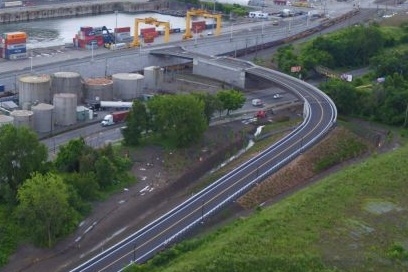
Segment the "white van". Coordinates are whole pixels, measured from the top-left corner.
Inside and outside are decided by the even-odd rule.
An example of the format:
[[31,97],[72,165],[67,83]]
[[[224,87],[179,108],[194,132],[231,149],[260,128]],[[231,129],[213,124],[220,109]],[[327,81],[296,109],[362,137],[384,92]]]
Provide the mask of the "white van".
[[260,99],[252,99],[252,105],[256,107],[264,106],[263,105],[263,101]]

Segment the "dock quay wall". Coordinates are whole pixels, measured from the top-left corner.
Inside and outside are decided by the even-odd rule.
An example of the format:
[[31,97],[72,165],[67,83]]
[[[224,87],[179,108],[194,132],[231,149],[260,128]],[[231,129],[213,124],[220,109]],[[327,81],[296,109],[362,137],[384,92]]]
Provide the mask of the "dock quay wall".
[[114,11],[134,13],[141,12],[158,11],[168,9],[169,1],[158,0],[160,1],[131,1],[117,1],[95,2],[80,2],[60,4],[54,4],[39,6],[26,7],[16,8],[0,9],[0,24],[5,23],[10,23],[46,19],[66,17],[73,17],[87,15],[95,15],[109,13]]

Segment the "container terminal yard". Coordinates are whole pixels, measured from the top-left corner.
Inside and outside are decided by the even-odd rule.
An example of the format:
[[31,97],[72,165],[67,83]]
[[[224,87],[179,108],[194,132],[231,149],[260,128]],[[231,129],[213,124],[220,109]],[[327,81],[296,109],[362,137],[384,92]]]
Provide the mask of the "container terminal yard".
[[[234,55],[259,48],[280,38],[290,39],[289,35],[296,34],[309,28],[322,26],[322,22],[331,22],[325,18],[318,18],[309,22],[304,15],[285,19],[281,18],[278,25],[274,24],[275,17],[253,21],[249,24],[234,25],[223,22],[220,14],[209,11],[189,9],[186,13],[186,29],[171,28],[169,24],[151,17],[134,19],[133,34],[130,26],[120,26],[110,29],[105,26],[83,26],[72,34],[73,47],[78,50],[70,49],[57,65],[50,65],[54,61],[58,61],[58,55],[48,60],[38,67],[33,67],[33,60],[37,66],[40,61],[29,56],[25,46],[27,35],[23,32],[3,33],[0,41],[1,55],[4,59],[0,64],[2,75],[0,83],[0,105],[2,112],[0,124],[13,123],[18,125],[27,124],[39,133],[49,133],[60,127],[68,127],[96,117],[92,105],[97,101],[130,101],[153,93],[159,89],[167,66],[177,66],[189,61],[163,59],[150,56],[148,52],[156,47],[147,45],[161,38],[159,47],[168,42],[170,36],[175,35],[171,43],[192,51],[205,51],[212,55],[229,53]],[[356,10],[352,8],[350,13],[338,20],[344,21],[353,16]],[[214,18],[215,24],[206,24],[205,18]],[[117,57],[110,57],[109,51],[119,51]],[[211,29],[211,36],[205,35],[207,29]],[[240,85],[235,82],[230,81],[231,85]],[[231,44],[226,47],[220,44]],[[204,40],[197,41],[197,37]],[[130,61],[129,56],[134,60]],[[19,67],[23,66],[23,71]]]

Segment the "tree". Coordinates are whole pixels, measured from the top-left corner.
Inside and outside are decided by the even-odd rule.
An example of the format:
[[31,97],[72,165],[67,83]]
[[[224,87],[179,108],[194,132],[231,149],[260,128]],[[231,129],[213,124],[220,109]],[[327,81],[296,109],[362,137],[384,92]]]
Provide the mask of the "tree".
[[0,199],[11,203],[15,202],[15,196],[20,185],[35,171],[43,172],[45,170],[48,154],[46,146],[39,142],[36,134],[27,127],[16,127],[12,125],[5,125],[0,128],[0,148],[1,152],[0,159]]
[[133,146],[139,144],[142,137],[142,133],[147,132],[148,116],[145,105],[139,100],[134,100],[133,103],[132,108],[129,113],[126,119],[126,127],[123,131],[124,141],[125,145],[129,145]]
[[85,140],[82,137],[77,139],[71,140],[65,145],[60,147],[55,163],[56,167],[61,171],[68,172],[79,172],[80,168],[80,159],[86,146]]
[[337,79],[333,79],[326,83],[321,84],[320,88],[333,100],[340,114],[344,114],[346,115],[353,114],[357,109],[356,105],[358,105],[358,100],[357,93],[354,86],[353,86],[348,82]]
[[95,172],[79,173],[73,172],[75,173],[69,173],[65,174],[63,178],[65,183],[73,187],[74,189],[83,200],[97,200],[99,191],[100,188],[96,176]]
[[162,138],[167,140],[169,145],[180,147],[184,147],[201,138],[208,126],[204,112],[204,102],[199,100],[198,98],[190,94],[186,95],[169,95],[157,96],[148,101],[148,108],[151,114],[153,131],[161,136]]
[[75,228],[79,220],[79,215],[69,204],[69,194],[68,188],[60,176],[49,173],[44,175],[36,173],[21,186],[18,191],[17,196],[19,204],[16,208],[16,214],[18,218],[22,223],[27,232],[34,242],[41,245],[46,245],[50,247],[55,243],[56,239],[67,234]]
[[117,170],[113,163],[105,156],[100,156],[102,157],[99,157],[95,164],[96,173],[97,181],[99,182],[99,186],[102,188],[106,188],[114,183]]
[[209,93],[203,93],[196,92],[191,94],[193,95],[199,99],[199,100],[204,102],[204,113],[206,117],[207,121],[207,124],[209,124],[215,112],[221,108],[222,108],[222,104],[218,97]]
[[239,109],[240,108],[244,105],[246,99],[243,93],[239,91],[233,90],[222,90],[217,93],[217,95],[218,99],[222,102],[223,106],[223,108],[227,110],[227,115],[229,115],[230,111]]

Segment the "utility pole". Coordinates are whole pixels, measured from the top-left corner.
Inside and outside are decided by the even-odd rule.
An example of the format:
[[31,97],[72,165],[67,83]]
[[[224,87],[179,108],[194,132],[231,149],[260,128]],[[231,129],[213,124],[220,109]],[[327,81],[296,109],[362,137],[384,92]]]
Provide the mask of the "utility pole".
[[117,22],[118,12],[119,11],[115,10],[115,22],[114,37],[114,42],[116,45],[116,33],[117,35],[116,31],[117,27]]

